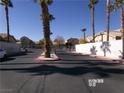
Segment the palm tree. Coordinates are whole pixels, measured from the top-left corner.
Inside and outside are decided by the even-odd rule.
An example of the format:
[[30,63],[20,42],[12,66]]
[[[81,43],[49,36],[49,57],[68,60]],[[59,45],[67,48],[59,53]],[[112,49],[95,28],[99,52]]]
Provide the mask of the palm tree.
[[92,27],[93,39],[92,41],[95,42],[95,27],[94,16],[95,6],[98,2],[98,0],[90,0],[90,4],[88,5],[91,10],[92,22]]
[[[121,8],[121,24],[122,36],[122,40],[123,48],[122,46],[123,50],[123,54],[122,57],[124,60],[124,10],[122,6]],[[123,3],[124,5],[124,2]]]
[[115,0],[114,4],[112,5],[112,9],[115,10],[116,10],[120,9],[120,13],[121,21],[121,32],[123,32],[124,30],[124,0]]
[[[52,4],[53,1],[51,0],[40,0],[40,5],[42,10],[42,14],[43,26],[44,35],[45,43],[45,56],[46,58],[50,58],[51,49],[50,44],[50,33],[51,35],[50,26],[50,21],[54,19],[55,19],[49,12],[48,5]],[[36,1],[38,0],[34,0]]]
[[122,52],[123,50],[122,54],[123,52],[122,57],[124,60],[124,0],[115,0],[115,1],[111,6],[111,11],[116,10],[118,10],[119,8],[120,12],[121,21],[121,25],[122,39],[122,49],[123,47]]
[[12,0],[1,0],[0,4],[4,6],[5,6],[5,10],[6,18],[6,23],[7,35],[7,41],[9,42],[10,31],[9,30],[9,11],[8,7],[13,7],[13,5],[11,1]]
[[107,0],[107,5],[105,6],[107,6],[106,10],[107,8],[107,13],[106,20],[107,24],[106,27],[107,37],[107,41],[109,41],[109,35],[110,23],[110,0]]
[[84,34],[84,41],[86,41],[86,38],[85,33],[87,29],[85,28],[81,29],[81,30]]

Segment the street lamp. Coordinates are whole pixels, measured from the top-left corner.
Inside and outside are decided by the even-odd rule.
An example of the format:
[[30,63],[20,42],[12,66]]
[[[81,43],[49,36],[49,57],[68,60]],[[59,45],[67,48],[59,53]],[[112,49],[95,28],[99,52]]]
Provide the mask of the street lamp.
[[84,28],[80,30],[84,33],[84,42],[85,40],[85,34],[86,28]]

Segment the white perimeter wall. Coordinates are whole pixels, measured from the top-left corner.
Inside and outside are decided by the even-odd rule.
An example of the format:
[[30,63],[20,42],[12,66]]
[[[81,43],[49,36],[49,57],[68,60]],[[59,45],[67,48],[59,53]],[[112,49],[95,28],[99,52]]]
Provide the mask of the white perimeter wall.
[[9,55],[20,52],[20,45],[14,43],[2,42],[0,40],[0,48],[5,49],[8,55]]
[[91,43],[83,44],[79,44],[75,46],[76,52],[78,53],[89,54],[93,55],[104,56],[116,59],[120,59],[122,56],[122,40],[114,40],[116,41],[104,42]]

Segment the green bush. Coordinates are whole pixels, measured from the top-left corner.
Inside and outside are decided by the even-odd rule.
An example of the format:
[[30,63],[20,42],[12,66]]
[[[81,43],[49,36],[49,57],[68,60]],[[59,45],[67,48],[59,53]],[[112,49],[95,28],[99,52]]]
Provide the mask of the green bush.
[[85,41],[82,37],[79,41],[80,44],[84,44],[89,42],[85,39]]

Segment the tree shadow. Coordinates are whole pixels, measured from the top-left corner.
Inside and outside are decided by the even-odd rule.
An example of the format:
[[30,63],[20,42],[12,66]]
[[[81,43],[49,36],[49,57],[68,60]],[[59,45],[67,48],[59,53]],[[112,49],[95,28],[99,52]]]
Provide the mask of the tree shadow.
[[13,57],[20,56],[24,56],[28,54],[24,52],[18,52],[20,53],[16,53],[12,55],[9,55],[9,57]]
[[111,46],[109,42],[107,41],[103,41],[105,42],[102,42],[101,48],[104,54],[105,57],[106,55],[107,52],[111,53],[110,46]]
[[[30,63],[26,62],[14,63],[4,63],[0,64],[1,65],[31,65],[40,64],[38,65],[43,64],[44,66],[44,64],[48,65],[51,64],[55,64],[55,65],[59,64],[68,65],[80,65],[78,64],[82,65],[95,66],[101,65],[104,66],[116,66],[121,64],[117,63],[108,63],[103,61],[99,62],[99,60],[95,60],[95,62],[92,62],[92,63],[87,60],[82,61],[84,60],[80,61],[78,61],[74,62],[76,61],[72,62],[73,61],[69,62],[65,61],[60,62],[56,61],[58,62],[53,62],[49,61],[45,62],[41,63],[43,62],[39,63],[33,63],[35,62]],[[10,59],[12,60],[13,59],[14,61],[14,58]],[[92,61],[94,61],[93,59]],[[97,61],[98,61],[98,62],[97,63]]]
[[120,50],[119,51],[120,53],[119,58],[123,59],[122,58],[123,52]]
[[6,62],[11,61],[17,59],[15,58],[9,57],[5,59],[1,59],[0,62],[5,62],[8,61]]
[[66,75],[77,76],[84,75],[88,73],[92,73],[98,76],[98,77],[107,78],[111,77],[111,74],[124,74],[124,69],[116,68],[109,68],[101,67],[97,67],[89,66],[91,67],[86,66],[82,66],[68,67],[61,67],[53,65],[38,65],[40,66],[35,66],[27,68],[0,68],[0,71],[15,71],[21,73],[28,73],[33,76],[42,75],[48,75],[55,74],[57,73]]
[[85,60],[81,60],[83,61],[79,61],[75,62],[76,61],[72,62],[73,61],[69,62],[64,61],[58,62],[59,61],[56,62],[46,61],[39,63],[34,62],[36,63],[33,62],[29,63],[30,62],[25,63],[27,62],[16,63],[18,62],[12,63],[4,63],[0,64],[1,65],[18,65],[16,66],[21,65],[36,65],[34,64],[45,65],[43,64],[48,65],[52,65],[52,64],[56,65],[60,64],[67,65],[80,65],[78,64],[82,65],[93,66],[100,66],[98,65],[103,66],[116,66],[121,64],[115,63],[108,63],[103,61],[99,62],[101,60],[96,60],[95,61],[95,62],[89,62],[92,61],[94,61],[95,60],[91,60],[89,61],[87,60],[88,61]]
[[34,51],[28,50],[27,53],[36,53]]

